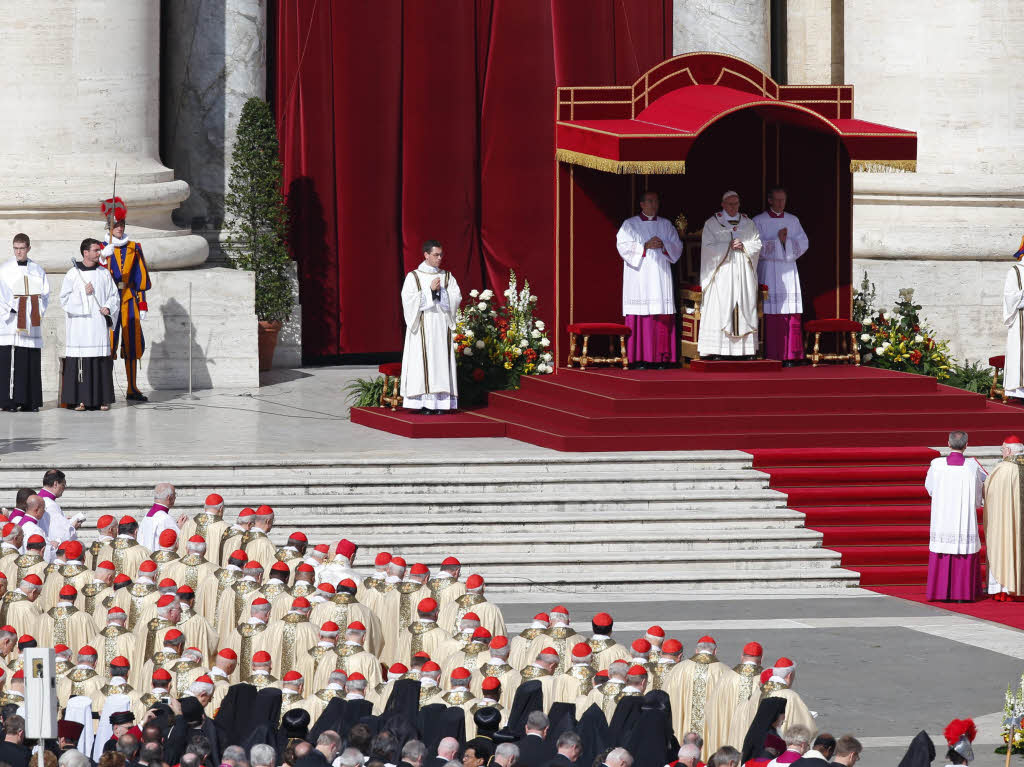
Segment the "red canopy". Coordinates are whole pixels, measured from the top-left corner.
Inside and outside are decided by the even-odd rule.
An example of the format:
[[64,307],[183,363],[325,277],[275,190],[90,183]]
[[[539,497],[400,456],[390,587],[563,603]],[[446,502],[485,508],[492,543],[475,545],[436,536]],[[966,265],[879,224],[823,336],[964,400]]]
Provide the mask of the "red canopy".
[[801,126],[840,137],[849,155],[851,170],[916,170],[916,133],[852,118],[853,88],[847,85],[808,86],[780,85],[748,62],[722,54],[696,53],[674,57],[654,67],[631,86],[581,87],[559,87],[556,148],[558,160],[614,173],[684,173],[688,153],[703,131],[724,117],[740,110],[752,110],[768,121]]

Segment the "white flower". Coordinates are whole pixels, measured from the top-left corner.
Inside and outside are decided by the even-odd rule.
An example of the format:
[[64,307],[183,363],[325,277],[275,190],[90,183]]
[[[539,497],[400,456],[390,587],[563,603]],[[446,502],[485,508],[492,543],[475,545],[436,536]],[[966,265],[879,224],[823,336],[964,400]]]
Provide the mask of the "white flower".
[[513,351],[514,351],[514,356],[517,356],[515,357],[521,356],[522,352],[521,348],[516,347]]
[[536,366],[536,371],[539,373],[546,373],[548,369],[546,365],[542,363]]
[[884,321],[888,321],[888,317],[884,311],[880,313],[880,319]]
[[473,352],[472,349],[467,347],[463,351],[464,355],[469,357],[473,356]]
[[485,342],[482,340],[477,340],[475,343],[476,348],[480,349],[484,349],[485,347]]
[[537,297],[536,295],[532,295],[529,297],[529,301],[532,303],[536,303],[537,301]]
[[497,312],[493,310],[488,314],[492,317],[492,318],[497,316]]
[[541,320],[536,320],[535,323],[535,327],[539,330],[543,332],[545,329],[545,325],[543,321]]
[[872,339],[871,338],[870,334],[865,333],[860,336],[860,340],[863,342],[868,342]]
[[923,343],[924,339],[922,335],[919,334],[915,336],[914,341],[917,343]]
[[475,337],[475,332],[470,329],[466,329],[465,334],[468,338],[472,338]]
[[881,347],[876,347],[875,350],[876,354],[880,355],[884,353],[884,347],[879,346]]
[[486,303],[482,301],[478,303],[477,308],[482,311],[486,311],[488,307]]
[[469,296],[475,298],[479,295],[478,290],[474,289],[469,292]]
[[872,320],[869,318],[862,321],[862,325],[866,327],[868,327],[872,324]]
[[549,353],[544,353],[541,357],[542,360],[546,362],[550,362],[553,360],[553,356]]
[[493,297],[494,293],[489,289],[485,289],[479,296],[482,300],[487,301]]
[[541,346],[546,348],[546,347],[550,346],[550,340],[546,338],[542,338],[540,342]]
[[542,334],[539,330],[535,329],[531,332],[531,337],[535,339],[541,338]]
[[514,297],[514,293],[515,292],[510,289],[506,289],[503,293],[503,295],[509,298],[513,298]]
[[524,339],[523,339],[519,342],[519,346],[522,348],[526,348],[529,344],[528,340]]

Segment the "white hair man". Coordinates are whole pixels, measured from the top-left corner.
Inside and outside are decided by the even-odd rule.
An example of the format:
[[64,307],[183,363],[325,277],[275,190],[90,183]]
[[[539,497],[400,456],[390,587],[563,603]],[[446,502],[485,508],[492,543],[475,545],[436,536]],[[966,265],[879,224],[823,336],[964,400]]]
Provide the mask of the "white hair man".
[[742,744],[760,702],[759,680],[762,668],[763,647],[757,642],[748,642],[742,649],[740,663],[733,668],[731,673],[724,673],[712,695],[708,697],[705,734],[708,742],[708,751],[713,752],[722,746],[734,743]]
[[15,590],[4,596],[4,611],[0,618],[0,623],[16,626],[25,633],[30,633],[34,636],[38,635],[44,616],[37,602],[42,590],[43,581],[38,574],[30,573],[24,576]]
[[291,602],[290,610],[279,620],[272,620],[266,634],[267,648],[274,658],[275,667],[283,674],[296,668],[298,660],[307,655],[309,650],[318,644],[318,629],[310,622],[309,618],[312,607],[308,599],[304,597],[296,597]]
[[171,512],[176,500],[176,491],[173,485],[169,483],[158,483],[154,490],[154,503],[140,524],[139,535],[139,543],[151,551],[157,550],[159,535],[165,530],[173,530],[180,538],[180,528],[188,519],[186,514],[182,513],[172,517]]
[[980,539],[977,522],[977,510],[983,503],[984,484],[987,474],[976,459],[967,459],[964,454],[968,444],[967,432],[958,430],[950,433],[948,442],[951,452],[946,456],[933,459],[925,479],[925,489],[931,497],[931,511],[928,573],[925,597],[930,601],[975,601],[981,593],[981,576]]
[[1024,444],[1015,434],[1004,438],[1001,451],[1003,461],[993,468],[984,485],[984,524],[988,577],[987,590],[997,602],[1011,601],[1024,593],[1024,563],[1021,556],[1022,540],[1022,513],[1021,494],[1024,476]]
[[179,585],[187,584],[196,592],[196,598],[193,610],[203,616],[215,616],[216,601],[218,593],[217,566],[207,559],[208,543],[201,535],[195,534],[186,540],[180,558],[166,563],[161,569],[163,575],[174,580]]
[[352,747],[345,749],[337,759],[336,764],[340,767],[361,767],[364,763],[363,755],[359,749]]
[[277,759],[276,750],[271,746],[263,743],[254,745],[250,750],[249,759],[250,767],[276,767],[277,763]]
[[368,685],[365,677],[360,673],[356,672],[348,675],[345,685],[345,700],[361,700],[365,699]]
[[[335,669],[328,675],[328,682],[326,686],[317,690],[306,698],[305,705],[311,716],[311,721],[315,721],[322,713],[331,700],[337,697],[344,698],[347,675],[343,669]],[[381,712],[386,701],[375,701],[375,710],[379,702]]]
[[678,764],[682,767],[696,767],[700,761],[701,748],[693,743],[680,746],[677,756],[678,758]]
[[380,664],[376,657],[367,651],[364,646],[367,632],[363,622],[353,621],[345,628],[344,641],[335,646],[333,659],[328,658],[317,666],[314,678],[314,689],[319,689],[327,684],[329,672],[338,668],[342,669],[350,676],[358,672],[368,681],[370,690],[374,690],[381,681]]
[[606,767],[632,767],[633,761],[633,756],[624,748],[618,747],[611,750],[605,760]]
[[456,629],[460,612],[468,608],[478,615],[480,620],[480,625],[490,631],[493,636],[506,634],[506,626],[503,615],[499,607],[485,598],[485,581],[479,574],[472,574],[465,580],[465,595],[457,600],[450,602],[441,608],[438,619],[438,624],[445,630],[454,633]]
[[416,740],[409,740],[403,747],[401,753],[401,762],[409,765],[412,767],[424,767],[424,763],[426,758],[426,746],[422,741]]
[[479,667],[473,670],[473,678],[471,684],[471,688],[476,695],[481,695],[483,680],[488,677],[494,677],[498,679],[502,688],[501,703],[506,711],[510,710],[512,701],[521,681],[521,673],[509,664],[510,644],[507,636],[501,635],[492,637],[488,647],[489,657],[483,658]]
[[[136,651],[137,639],[133,632],[126,628],[127,614],[124,609],[115,605],[108,610],[104,627],[89,639],[88,644],[102,649],[102,656],[100,660],[102,665],[109,664],[113,657],[121,656],[131,659],[139,657]],[[137,683],[138,679],[131,679],[133,685]]]
[[341,738],[337,732],[332,730],[326,730],[318,738],[315,750],[319,751],[328,764],[332,764],[341,750]]
[[549,612],[550,626],[542,631],[532,642],[528,654],[529,658],[535,657],[544,647],[553,647],[561,659],[557,671],[562,672],[567,671],[571,664],[571,650],[578,642],[583,641],[583,637],[570,627],[569,610],[563,606],[559,605],[552,608]]
[[281,715],[294,708],[304,708],[305,698],[304,692],[305,686],[305,681],[303,677],[299,672],[293,670],[284,674],[281,682],[282,698]]
[[84,695],[93,699],[106,697],[99,691],[103,681],[96,671],[98,656],[97,650],[91,646],[87,645],[80,648],[76,657],[76,665],[69,673],[57,681],[57,697],[62,707],[66,707],[67,703],[73,692],[77,695]]
[[768,767],[782,767],[795,761],[805,754],[810,747],[811,733],[807,728],[801,725],[795,725],[783,731],[783,735],[787,748],[781,755],[768,763]]
[[515,743],[507,743],[499,743],[495,750],[493,761],[499,767],[511,767],[518,761],[520,753],[519,748]]
[[816,730],[814,718],[798,693],[792,688],[795,683],[795,674],[796,664],[788,658],[783,657],[778,660],[772,668],[771,676],[768,681],[762,688],[762,698],[769,697],[778,697],[786,700],[785,718],[779,729],[784,732],[794,725],[800,725],[806,727],[811,733]]

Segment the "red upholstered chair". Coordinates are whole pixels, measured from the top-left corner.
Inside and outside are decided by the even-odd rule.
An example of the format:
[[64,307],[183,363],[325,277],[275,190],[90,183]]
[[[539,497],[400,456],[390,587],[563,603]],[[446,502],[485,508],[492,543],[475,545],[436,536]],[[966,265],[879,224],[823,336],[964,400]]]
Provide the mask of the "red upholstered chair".
[[1001,374],[1003,374],[1005,366],[1005,355],[997,355],[989,358],[988,362],[993,369],[993,379],[989,394],[989,399],[998,399],[1005,404],[1009,400],[1005,393],[1004,387],[999,385],[999,379]]
[[[853,362],[856,366],[860,365],[858,334],[862,328],[860,323],[852,320],[837,318],[828,318],[808,321],[804,325],[805,332],[814,333],[814,346],[811,355],[812,366],[817,367],[821,360]],[[820,349],[820,341],[822,333],[835,334],[837,341],[837,349],[835,354],[821,354]],[[840,351],[844,346],[846,350],[845,353]]]
[[[623,369],[628,369],[628,362],[626,354],[626,339],[631,335],[631,331],[626,325],[617,323],[573,323],[566,326],[570,337],[570,348],[568,358],[568,364],[571,368],[574,363],[578,363],[581,370],[585,370],[587,365],[593,363],[600,363],[621,364]],[[593,336],[619,337],[619,356],[599,357],[589,357],[589,338]],[[576,354],[577,338],[581,334],[583,339],[581,356]],[[610,340],[611,349],[614,350],[614,340]]]
[[[399,393],[400,379],[402,371],[402,365],[399,361],[395,363],[386,363],[379,365],[378,372],[384,375],[384,384],[381,395],[381,400],[380,407],[390,406],[393,412],[401,404],[403,400]],[[391,386],[391,390],[388,394],[389,382]]]

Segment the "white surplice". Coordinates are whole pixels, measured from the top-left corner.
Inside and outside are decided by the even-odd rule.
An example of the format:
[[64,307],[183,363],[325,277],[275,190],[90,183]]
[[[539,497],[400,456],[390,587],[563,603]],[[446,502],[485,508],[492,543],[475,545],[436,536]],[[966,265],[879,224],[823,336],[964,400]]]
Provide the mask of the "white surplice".
[[[120,294],[108,270],[102,267],[84,270],[73,266],[66,274],[61,287],[60,302],[66,314],[65,357],[101,357],[110,355],[110,342],[106,318],[100,313],[100,306],[110,310],[110,317],[114,318],[121,302]],[[94,291],[93,295],[86,295],[85,284],[92,284]]]
[[[757,272],[760,283],[768,286],[768,297],[764,305],[764,313],[769,314],[799,314],[803,312],[802,294],[796,261],[806,252],[809,246],[809,240],[797,217],[787,211],[777,217],[766,211],[753,218],[760,236],[762,247],[757,266]],[[780,241],[778,234],[782,228],[788,229],[785,244]]]
[[984,481],[987,474],[975,458],[966,458],[962,466],[947,464],[947,457],[939,457],[932,460],[925,481],[925,487],[931,498],[931,516],[929,550],[936,553],[962,555],[977,553],[980,549],[980,541],[977,519],[977,509],[982,506]]
[[[639,215],[627,219],[618,230],[616,246],[623,261],[623,315],[652,315],[675,314],[673,291],[671,265],[678,261],[682,253],[682,244],[675,227],[667,218],[656,216],[651,219]],[[656,236],[662,240],[664,248],[645,250],[644,243]]]
[[[18,295],[38,295],[40,319],[44,317],[48,306],[50,287],[45,270],[29,258],[25,266],[20,265],[13,258],[0,265],[0,280],[6,289],[0,288],[0,346],[9,346],[42,349],[42,328],[29,326],[26,332],[18,332],[17,311],[19,302]],[[28,303],[26,315],[32,310]]]
[[[456,364],[453,338],[456,325],[456,314],[462,299],[461,292],[456,280],[449,272],[432,267],[425,262],[406,275],[402,290],[403,313],[407,326],[403,353],[400,389],[404,408],[456,409],[458,393]],[[430,286],[437,276],[442,281],[436,297]]]
[[1002,316],[1007,333],[1004,373],[1004,389],[1007,396],[1024,398],[1024,265],[1013,264],[1009,270],[1004,285],[1003,309]]
[[[757,228],[750,218],[740,213],[736,219],[729,219],[725,211],[720,211],[704,223],[701,253],[701,284],[702,292],[701,315],[698,342],[698,352],[702,357],[709,355],[740,356],[756,355],[759,346],[757,308],[757,295],[758,289],[757,264],[762,245]],[[732,239],[740,240],[745,250],[731,250]]]

